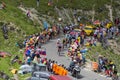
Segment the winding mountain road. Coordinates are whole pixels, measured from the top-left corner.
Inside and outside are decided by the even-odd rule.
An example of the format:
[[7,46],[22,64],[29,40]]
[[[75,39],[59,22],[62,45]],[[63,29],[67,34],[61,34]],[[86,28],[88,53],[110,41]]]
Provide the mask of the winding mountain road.
[[[54,40],[51,40],[47,43],[42,46],[45,47],[47,52],[47,58],[50,59],[57,61],[59,64],[64,64],[67,68],[70,63],[70,60],[64,56],[64,53],[68,50],[65,50],[63,51],[61,56],[58,56],[57,52],[56,43],[57,39],[52,39]],[[86,68],[82,68],[84,69],[81,69],[80,78],[78,79],[74,78],[69,75],[67,76],[69,76],[73,79],[71,80],[111,80],[111,79],[102,75],[96,73]]]

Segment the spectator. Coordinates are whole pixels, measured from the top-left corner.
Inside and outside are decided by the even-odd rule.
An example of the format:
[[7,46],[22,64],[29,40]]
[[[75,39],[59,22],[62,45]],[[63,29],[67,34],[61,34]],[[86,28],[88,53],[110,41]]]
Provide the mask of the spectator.
[[0,4],[0,9],[5,9],[6,5],[3,1],[1,5]]
[[27,57],[26,62],[29,66],[30,65],[32,60],[31,59],[30,57]]
[[23,1],[21,0],[19,0],[19,4],[21,8],[23,5]]
[[51,60],[52,59],[49,59],[47,65],[48,72],[49,71],[51,71],[51,66],[50,68]]
[[[76,19],[77,16],[77,9],[74,9],[73,14]],[[72,1],[73,0],[71,0],[71,1]]]
[[30,17],[30,12],[31,14],[30,10],[28,10],[26,15],[28,16],[26,17]]
[[37,2],[37,7],[39,7],[40,0],[36,0]]

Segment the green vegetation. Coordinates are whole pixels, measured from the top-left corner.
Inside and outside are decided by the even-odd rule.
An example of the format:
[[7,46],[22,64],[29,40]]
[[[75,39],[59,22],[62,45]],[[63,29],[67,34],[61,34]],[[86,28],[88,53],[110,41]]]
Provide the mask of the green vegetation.
[[[58,3],[57,0],[53,0],[53,4],[52,6],[48,6],[48,1],[46,0],[40,0],[40,6],[38,7],[36,7],[36,0],[4,0],[0,0],[0,4],[3,1],[5,2],[6,6],[7,7],[3,10],[0,10],[0,22],[2,22],[5,23],[11,23],[15,24],[15,27],[22,31],[18,32],[9,30],[8,35],[8,39],[6,40],[4,39],[3,34],[1,28],[0,30],[0,51],[5,51],[9,52],[14,55],[15,54],[19,54],[21,58],[22,56],[23,55],[19,52],[19,48],[16,46],[16,42],[23,40],[26,37],[23,35],[28,35],[40,32],[42,26],[38,25],[35,28],[34,23],[34,22],[27,18],[25,14],[20,10],[19,11],[18,7],[21,3],[26,7],[32,7],[38,10],[39,14],[40,15],[44,14],[54,17],[52,18],[56,18],[58,16],[54,10],[54,7],[57,6],[60,10],[61,8],[62,7],[76,9],[81,9],[85,11],[87,11],[92,10],[94,3],[95,5],[95,11],[97,12],[95,18],[98,19],[104,19],[108,17],[107,15],[108,13],[105,7],[105,4],[111,4],[110,0],[71,0],[73,1],[71,4],[70,0],[58,0]],[[10,60],[15,56],[13,56],[9,58],[0,58],[0,70],[4,71],[6,73],[10,76],[12,76],[12,74],[10,72],[10,68],[19,68],[19,65],[17,63],[13,65],[10,64]],[[108,50],[109,55],[106,54],[107,51],[102,49],[99,45],[96,49],[94,46],[90,53],[90,55],[91,55],[95,54],[91,52],[96,52],[96,51],[104,55],[107,55],[110,59],[114,60],[116,64],[119,64],[120,62],[119,58],[120,56],[116,55],[109,51]],[[113,3],[113,7],[119,6],[118,5],[117,3]],[[20,79],[22,80],[24,76],[20,76]],[[0,24],[0,29],[2,25],[1,23]],[[90,56],[89,58],[91,58]]]
[[[19,41],[24,39],[26,34],[27,35],[28,35],[36,33],[40,31],[40,27],[37,26],[35,29],[35,25],[34,27],[33,22],[29,19],[27,18],[25,14],[23,14],[23,12],[17,8],[16,4],[15,3],[14,5],[15,1],[11,0],[12,1],[2,0],[5,1],[6,7],[4,10],[0,10],[0,23],[1,21],[0,30],[0,51],[3,51],[10,52],[13,56],[9,58],[10,57],[4,58],[0,58],[0,66],[1,64],[0,70],[5,72],[6,73],[10,76],[12,76],[11,71],[10,73],[10,68],[17,68],[18,70],[19,66],[17,63],[13,65],[10,64],[10,60],[14,57],[14,54],[19,54],[20,58],[22,55],[21,53],[20,55],[19,49],[20,48],[16,46],[16,43]],[[8,39],[6,40],[4,39],[2,29],[1,31],[2,24],[4,24],[5,23],[13,23],[15,25],[15,29],[18,29],[22,31],[18,32],[15,30],[9,30],[8,33]]]

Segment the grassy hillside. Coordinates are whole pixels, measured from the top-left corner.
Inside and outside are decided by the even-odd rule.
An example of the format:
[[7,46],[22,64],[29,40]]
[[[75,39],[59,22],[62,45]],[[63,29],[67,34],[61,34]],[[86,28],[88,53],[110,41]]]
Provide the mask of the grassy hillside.
[[[8,6],[4,9],[6,10],[0,10],[0,21],[7,23],[13,23],[17,29],[18,27],[18,29],[22,31],[19,33],[14,32],[16,31],[11,31],[7,32],[9,33],[9,39],[8,40],[4,40],[3,35],[2,37],[2,32],[0,32],[1,36],[1,43],[3,43],[5,44],[2,44],[2,48],[1,46],[0,49],[5,49],[3,47],[4,45],[6,47],[10,47],[11,45],[15,45],[15,43],[16,41],[22,38],[23,38],[23,34],[25,34],[29,35],[37,32],[41,30],[40,29],[36,29],[34,26],[32,21],[27,18],[25,14],[23,14],[23,12],[17,8],[18,7],[14,5],[13,7],[12,1],[13,1],[14,4],[14,1],[12,0],[10,1],[12,2],[7,3],[6,1],[6,6]],[[9,42],[10,46],[8,44]],[[12,43],[13,41],[14,43]],[[13,49],[14,51],[14,48]]]
[[[9,30],[8,33],[8,39],[6,40],[4,39],[2,30],[0,29],[0,50],[2,51],[6,51],[11,53],[11,54],[20,54],[22,57],[22,53],[21,55],[19,51],[19,49],[16,45],[16,42],[23,40],[26,37],[23,35],[28,35],[33,34],[39,32],[40,32],[40,28],[43,27],[38,25],[36,27],[34,26],[34,22],[27,18],[25,14],[20,10],[19,11],[18,7],[21,3],[26,7],[31,7],[37,9],[39,11],[39,15],[46,14],[47,14],[55,18],[58,17],[58,16],[54,10],[54,7],[57,6],[60,10],[61,8],[62,7],[76,9],[81,9],[85,11],[87,11],[92,10],[94,3],[95,5],[95,11],[97,12],[95,17],[96,19],[101,18],[99,19],[104,19],[106,18],[108,13],[105,7],[105,4],[111,4],[110,0],[71,0],[74,2],[70,2],[70,0],[58,0],[58,3],[57,0],[53,0],[53,4],[52,6],[48,6],[48,0],[40,0],[40,5],[38,8],[36,5],[36,0],[4,0],[0,0],[0,4],[3,1],[5,2],[6,6],[7,7],[3,10],[0,10],[0,22],[7,23],[13,23],[17,29],[22,30],[19,32],[13,30]],[[11,76],[13,76],[12,75],[9,70],[9,68],[13,67],[14,68],[18,68],[19,66],[18,64],[12,65],[9,64],[11,58],[0,58],[0,70],[2,70],[4,71]],[[117,3],[113,3],[113,7],[118,5]],[[115,54],[114,60],[116,60],[115,57],[116,57],[120,58],[116,55]],[[2,26],[2,24],[0,24],[0,28]],[[113,56],[113,54],[111,53],[109,54]],[[111,56],[110,58],[112,58]],[[99,48],[98,49],[99,51]]]
[[[0,30],[0,51],[4,51],[9,52],[13,55],[11,58],[0,58],[0,70],[3,71],[11,76],[13,75],[10,72],[10,68],[17,68],[19,67],[18,64],[12,65],[10,65],[10,61],[12,57],[13,59],[14,55],[15,54],[20,54],[19,49],[20,48],[16,46],[16,43],[19,41],[24,39],[26,37],[23,35],[28,35],[33,34],[39,32],[40,32],[40,26],[35,27],[33,24],[33,22],[29,19],[27,18],[25,14],[23,14],[23,12],[17,8],[17,5],[16,5],[14,0],[9,0],[11,1],[6,0],[2,0],[5,2],[6,6],[7,7],[3,10],[0,10],[0,23],[1,21]],[[11,26],[16,28],[14,29],[18,29],[21,31],[12,30],[8,30],[8,37],[7,41],[6,39],[4,39],[2,30],[1,29],[1,28],[4,23],[10,24],[8,23],[12,23],[16,26]],[[22,56],[21,54],[20,56]]]
[[[93,9],[93,4],[94,6],[94,8],[97,13],[97,16],[94,17],[98,18],[105,17],[107,16],[106,11],[105,4],[110,4],[110,0],[99,0],[101,1],[95,0],[73,0],[71,3],[70,0],[58,0],[58,3],[57,0],[53,0],[53,5],[51,6],[46,5],[48,4],[48,1],[42,0],[40,2],[40,6],[38,7],[36,7],[36,3],[35,0],[31,0],[31,3],[29,0],[25,0],[24,2],[23,0],[23,4],[28,7],[34,7],[35,8],[41,13],[47,14],[48,12],[52,15],[55,15],[55,11],[54,13],[53,8],[56,6],[59,8],[63,7],[68,8],[77,9],[81,9],[85,11],[88,11]],[[104,13],[104,17],[103,15]]]

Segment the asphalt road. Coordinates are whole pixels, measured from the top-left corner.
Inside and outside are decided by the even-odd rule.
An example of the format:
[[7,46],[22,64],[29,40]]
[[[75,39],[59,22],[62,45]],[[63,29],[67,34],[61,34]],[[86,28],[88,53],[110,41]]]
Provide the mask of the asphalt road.
[[[56,43],[57,39],[52,39],[54,40],[51,40],[47,43],[42,46],[45,47],[47,52],[47,58],[50,59],[57,61],[59,64],[64,64],[67,68],[68,66],[70,62],[70,61],[66,56],[65,58],[64,53],[68,50],[65,50],[63,51],[61,56],[58,56],[57,52]],[[74,78],[69,75],[72,79],[73,80],[111,80],[111,79],[102,75],[96,73],[86,68],[84,68],[81,70],[80,77],[79,79]]]

